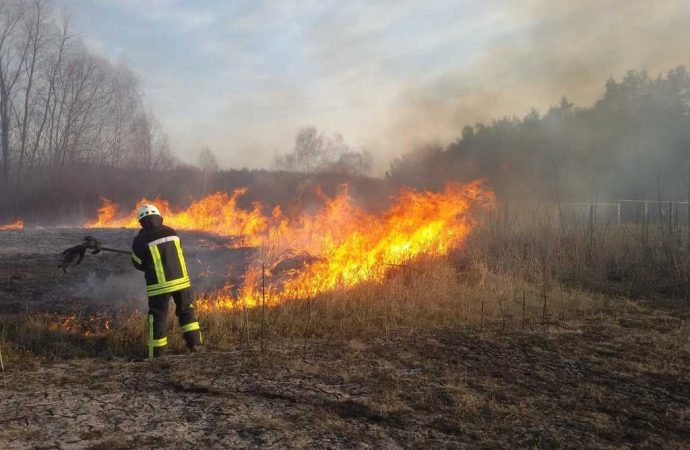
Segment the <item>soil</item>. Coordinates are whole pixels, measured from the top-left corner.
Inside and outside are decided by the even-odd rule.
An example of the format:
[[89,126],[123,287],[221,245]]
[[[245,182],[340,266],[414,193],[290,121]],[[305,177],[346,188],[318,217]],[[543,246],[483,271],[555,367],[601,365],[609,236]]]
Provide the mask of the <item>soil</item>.
[[265,354],[242,349],[171,356],[162,361],[130,362],[98,359],[76,360],[46,365],[37,370],[9,374],[0,412],[0,442],[3,448],[381,448],[687,448],[690,444],[690,395],[687,330],[683,347],[667,348],[681,333],[663,314],[652,319],[637,316],[608,322],[591,322],[576,328],[503,335],[450,330],[419,334],[400,334],[339,343],[311,342],[306,347],[271,341]]

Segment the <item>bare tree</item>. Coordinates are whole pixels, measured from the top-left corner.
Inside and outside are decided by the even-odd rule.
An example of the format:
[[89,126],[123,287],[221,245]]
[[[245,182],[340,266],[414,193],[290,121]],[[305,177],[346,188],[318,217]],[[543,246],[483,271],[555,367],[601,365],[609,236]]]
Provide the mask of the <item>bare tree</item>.
[[56,105],[56,84],[68,47],[71,36],[70,23],[69,18],[65,17],[62,22],[60,28],[56,27],[52,30],[52,41],[54,45],[48,51],[41,68],[41,87],[36,94],[36,110],[41,111],[35,118],[32,148],[29,157],[28,172],[33,171],[34,167],[39,164],[46,154],[50,141],[46,139],[46,132]]
[[219,167],[215,155],[209,146],[205,146],[200,152],[198,158],[198,164],[202,172],[203,176],[203,190],[205,194],[208,189],[208,181],[212,174],[218,171]]
[[0,4],[0,129],[1,137],[0,144],[2,148],[2,166],[0,183],[8,183],[10,175],[11,137],[11,116],[13,112],[13,103],[17,82],[23,70],[30,46],[30,41],[26,39],[22,40],[20,30],[26,9],[24,2],[13,0],[3,0]]
[[310,172],[318,165],[321,156],[323,145],[323,138],[319,134],[315,127],[306,127],[299,131],[295,139],[295,144],[293,152],[296,168],[301,171]]
[[302,172],[339,172],[353,174],[366,174],[370,172],[372,159],[369,152],[358,152],[350,148],[346,143],[342,135],[338,133],[328,136],[321,133],[313,126],[300,129],[295,139],[295,143],[292,153],[278,154],[274,159],[274,166],[279,169]]
[[131,137],[126,153],[127,160],[125,162],[124,166],[142,168],[149,170],[158,170],[170,168],[172,164],[172,159],[170,155],[167,135],[164,133],[160,124],[153,113],[149,111],[139,111],[130,123]]
[[137,77],[125,63],[115,64],[88,51],[79,38],[73,34],[69,16],[58,14],[50,0],[0,0],[0,183],[21,183],[37,170],[48,168],[55,179],[62,178],[61,171],[85,164],[91,167],[133,167],[151,170],[171,167],[174,162],[169,149],[168,140],[154,114],[145,108]]
[[203,172],[208,173],[212,173],[218,171],[219,167],[216,157],[214,153],[209,146],[205,146],[200,152],[198,158],[198,163],[199,167]]
[[20,131],[19,144],[19,154],[16,175],[18,181],[21,177],[27,155],[30,124],[30,117],[37,106],[37,102],[33,90],[36,76],[37,68],[40,63],[40,58],[44,57],[43,50],[47,42],[48,36],[46,24],[46,5],[44,0],[33,0],[25,15],[23,22],[24,33],[29,45],[29,50],[24,68],[23,107],[20,122],[16,125]]

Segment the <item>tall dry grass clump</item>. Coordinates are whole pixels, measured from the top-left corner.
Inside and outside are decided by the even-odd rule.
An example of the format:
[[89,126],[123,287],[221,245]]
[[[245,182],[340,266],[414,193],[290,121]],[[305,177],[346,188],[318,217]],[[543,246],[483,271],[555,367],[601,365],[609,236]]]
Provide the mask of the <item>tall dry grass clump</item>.
[[[348,339],[359,336],[383,336],[392,331],[419,331],[452,327],[469,327],[474,330],[519,330],[562,319],[588,316],[597,309],[600,303],[595,296],[562,287],[550,288],[548,301],[555,312],[547,317],[543,315],[544,296],[542,288],[522,279],[490,271],[482,261],[475,259],[468,264],[458,265],[455,259],[447,257],[423,257],[404,265],[393,267],[383,281],[364,283],[348,290],[336,290],[311,298],[296,299],[266,308],[264,314],[266,339],[302,339],[307,341],[311,338]],[[214,345],[256,344],[261,337],[261,308],[245,309],[239,307],[235,309],[217,309],[202,313],[201,318],[208,342]]]
[[486,223],[470,237],[466,253],[482,259],[493,272],[506,273],[538,285],[553,280],[573,288],[636,299],[665,298],[688,303],[690,291],[690,225],[661,216],[656,224],[646,220],[634,225],[595,224],[591,219],[582,223],[565,223],[547,212],[533,214],[525,218],[503,217],[498,210],[493,220]]
[[[308,345],[310,339],[338,340],[366,336],[385,336],[390,332],[407,331],[413,332],[454,327],[462,327],[477,331],[501,330],[506,332],[534,329],[560,320],[587,317],[597,310],[600,303],[596,297],[580,291],[559,287],[550,288],[548,302],[554,313],[543,316],[544,296],[540,286],[504,273],[491,272],[483,260],[462,261],[449,257],[423,257],[403,265],[392,267],[383,281],[363,283],[354,288],[331,291],[312,298],[296,299],[265,308],[212,309],[199,314],[205,341],[211,347],[245,346],[258,350],[262,334],[265,341],[290,340]],[[146,324],[144,311],[125,317],[115,318],[106,330],[76,328],[61,330],[55,326],[64,320],[56,317],[28,318],[5,328],[2,340],[7,350],[24,356],[28,353],[41,358],[56,359],[89,356],[118,357],[144,357],[146,353]],[[168,322],[170,348],[174,351],[183,351],[184,345],[171,305]]]

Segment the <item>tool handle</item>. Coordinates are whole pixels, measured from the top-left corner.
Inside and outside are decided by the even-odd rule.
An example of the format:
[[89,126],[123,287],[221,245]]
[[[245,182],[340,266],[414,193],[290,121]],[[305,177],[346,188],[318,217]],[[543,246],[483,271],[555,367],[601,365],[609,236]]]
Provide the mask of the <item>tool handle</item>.
[[106,251],[115,253],[126,254],[131,254],[131,251],[116,249],[105,247],[100,247],[101,252],[102,251]]

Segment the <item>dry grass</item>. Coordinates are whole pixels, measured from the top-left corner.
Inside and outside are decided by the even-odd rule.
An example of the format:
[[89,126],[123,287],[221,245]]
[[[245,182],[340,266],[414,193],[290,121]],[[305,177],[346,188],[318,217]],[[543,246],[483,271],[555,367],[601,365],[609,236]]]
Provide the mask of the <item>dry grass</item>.
[[550,215],[540,216],[535,215],[526,220],[505,220],[500,217],[487,223],[471,237],[464,255],[484,261],[492,272],[503,273],[524,279],[537,285],[557,280],[561,284],[575,288],[617,297],[622,296],[634,299],[645,299],[659,297],[690,302],[690,224],[681,224],[676,221],[664,221],[654,224],[627,225],[617,226],[610,225],[596,226],[591,223],[582,226],[566,225],[560,226]]
[[240,347],[141,363],[120,360],[78,359],[47,365],[37,370],[9,374],[9,389],[2,394],[7,407],[0,411],[0,436],[19,447],[49,446],[57,442],[121,442],[125,448],[174,447],[188,438],[198,445],[214,448],[351,448],[356,447],[393,448],[688,448],[690,329],[672,320],[672,310],[641,305],[626,312],[607,311],[603,318],[557,324],[524,332],[480,332],[465,328],[436,329],[427,331],[392,330],[388,336],[362,336],[350,339],[314,338],[305,350],[301,342],[287,339],[269,341],[265,353]]
[[[427,258],[393,270],[385,281],[378,283],[366,283],[354,289],[331,292],[312,299],[294,300],[266,310],[266,332],[269,338],[308,339],[312,337],[328,337],[334,339],[350,339],[364,335],[387,335],[390,331],[402,329],[416,331],[450,327],[470,327],[474,329],[495,329],[510,330],[523,329],[523,296],[525,300],[525,328],[531,328],[543,322],[543,293],[539,288],[521,280],[491,273],[481,264],[469,270],[459,270],[449,258],[431,259]],[[559,288],[548,292],[546,323],[555,319],[586,317],[596,311],[599,301],[586,293]],[[239,341],[246,340],[244,310],[211,312],[201,318],[207,326],[209,342],[216,343],[227,342],[230,335]],[[250,342],[259,339],[261,310],[255,309],[247,312]]]
[[[209,352],[142,363],[131,361],[146,358],[146,321],[144,312],[114,319],[110,329],[97,328],[104,322],[59,317],[32,317],[0,326],[0,347],[8,373],[7,408],[0,420],[10,425],[4,436],[34,445],[37,435],[53,442],[73,442],[78,429],[78,438],[98,445],[121,441],[134,448],[151,446],[149,424],[161,419],[186,426],[165,428],[169,447],[192,430],[197,441],[212,447],[269,447],[295,443],[307,447],[351,447],[360,442],[372,447],[451,448],[561,448],[575,445],[590,448],[684,448],[688,446],[690,335],[680,284],[687,269],[687,241],[673,247],[665,232],[644,234],[649,241],[641,241],[638,229],[561,230],[550,228],[519,230],[486,227],[475,234],[462,252],[441,258],[422,258],[391,268],[385,280],[306,299],[297,299],[265,310],[264,351],[260,351],[262,309],[205,312],[199,316]],[[173,311],[168,317],[171,352],[185,351]],[[45,426],[46,411],[61,411],[66,398],[71,400],[69,413],[59,413]],[[56,323],[75,327],[69,332],[55,327]],[[120,420],[112,411],[127,411]],[[62,360],[57,364],[42,364],[48,360]]]
[[[294,340],[306,347],[312,339],[347,340],[364,336],[385,336],[398,330],[421,331],[450,328],[503,332],[528,331],[623,311],[636,305],[635,300],[661,297],[685,305],[690,284],[688,242],[685,229],[679,226],[600,227],[561,229],[545,221],[523,227],[507,221],[490,222],[475,232],[463,250],[446,257],[422,257],[405,264],[391,267],[384,281],[365,283],[349,290],[336,290],[308,299],[297,299],[265,309],[264,342]],[[70,326],[57,326],[64,318],[35,316],[1,326],[0,343],[8,365],[36,358],[59,359],[89,356],[137,358],[145,356],[146,327],[144,312],[114,319],[111,329],[105,330],[92,320],[83,327],[73,326],[79,319],[71,319]],[[225,348],[239,345],[259,349],[262,309],[239,309],[202,312],[200,319],[206,342],[210,347]],[[175,351],[183,351],[183,344],[171,310],[169,327],[170,347]]]
[[[546,317],[544,313],[544,290],[524,280],[492,273],[481,263],[459,269],[450,258],[423,258],[392,270],[384,281],[363,284],[354,289],[329,292],[312,299],[298,299],[265,309],[264,339],[267,343],[273,340],[296,340],[307,346],[311,339],[347,340],[364,336],[387,336],[390,332],[402,330],[421,331],[452,327],[468,328],[480,331],[498,330],[503,331],[528,330],[567,320],[588,318],[600,311],[603,304],[597,295],[558,286],[551,286],[546,294]],[[143,357],[145,353],[146,329],[144,312],[115,320],[111,329],[98,332],[85,328],[63,330],[59,328],[65,319],[51,316],[29,317],[24,321],[6,325],[3,330],[3,349],[20,360],[31,354],[42,358],[57,359],[91,356]],[[245,310],[239,308],[201,313],[200,318],[206,343],[212,347],[223,348],[241,345],[257,348],[261,337],[261,308]],[[169,329],[170,349],[181,352],[184,348],[172,309],[169,315]]]

